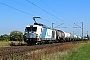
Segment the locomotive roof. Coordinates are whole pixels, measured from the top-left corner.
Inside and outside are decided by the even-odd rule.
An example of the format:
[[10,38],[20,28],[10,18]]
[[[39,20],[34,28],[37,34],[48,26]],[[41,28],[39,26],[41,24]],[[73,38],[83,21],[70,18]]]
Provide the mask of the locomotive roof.
[[50,28],[43,24],[39,23],[34,23],[34,25],[37,25],[48,28],[50,29]]

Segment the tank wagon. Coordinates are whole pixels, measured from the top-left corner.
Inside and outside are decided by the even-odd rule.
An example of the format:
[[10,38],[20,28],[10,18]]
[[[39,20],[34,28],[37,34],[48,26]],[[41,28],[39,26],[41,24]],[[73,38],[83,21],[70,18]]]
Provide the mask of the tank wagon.
[[33,44],[37,44],[48,43],[59,42],[64,41],[62,42],[68,41],[72,41],[79,40],[82,38],[80,36],[71,34],[72,33],[65,32],[61,30],[53,29],[50,28],[42,24],[36,23],[33,24],[35,25],[27,25],[25,28],[24,36],[24,40],[28,45]]
[[56,30],[56,42],[60,42],[65,40],[65,36],[64,32],[60,30]]
[[73,37],[74,41],[77,40],[81,40],[83,38],[81,36],[75,35]]

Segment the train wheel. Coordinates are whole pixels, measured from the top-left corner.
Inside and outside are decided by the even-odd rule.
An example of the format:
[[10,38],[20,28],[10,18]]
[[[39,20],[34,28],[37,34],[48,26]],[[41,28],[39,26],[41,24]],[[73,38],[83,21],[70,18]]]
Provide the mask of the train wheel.
[[54,42],[50,41],[49,40],[49,44],[52,44]]
[[41,45],[41,42],[37,42],[36,45]]

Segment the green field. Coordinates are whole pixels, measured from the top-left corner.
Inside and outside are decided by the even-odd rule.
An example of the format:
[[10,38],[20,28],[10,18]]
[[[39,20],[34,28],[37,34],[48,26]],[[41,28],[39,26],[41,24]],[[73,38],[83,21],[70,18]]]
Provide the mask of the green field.
[[74,50],[69,53],[65,55],[62,55],[64,56],[59,59],[60,60],[90,60],[90,43],[88,44],[84,44],[83,46],[76,50]]

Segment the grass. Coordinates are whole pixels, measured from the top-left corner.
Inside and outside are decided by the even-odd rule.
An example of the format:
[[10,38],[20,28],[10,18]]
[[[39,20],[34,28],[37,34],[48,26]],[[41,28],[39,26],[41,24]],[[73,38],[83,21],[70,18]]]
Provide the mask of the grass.
[[90,60],[90,42],[89,44],[85,44],[81,47],[79,49],[73,50],[70,52],[66,54],[65,54],[60,58],[58,59],[61,60]]
[[[75,44],[71,43],[72,44],[65,44],[61,46],[50,47],[48,48],[38,50],[34,51],[32,52],[34,53],[27,52],[29,53],[25,56],[29,56],[31,60],[57,60],[62,56],[66,54],[67,54],[68,49],[69,50],[73,50],[71,49],[75,48]],[[64,52],[63,53],[63,51],[64,51]],[[24,55],[25,55],[25,54],[24,53]]]
[[[18,45],[19,41],[0,41],[0,48],[3,47],[10,47],[10,43],[12,42],[16,44],[14,45]],[[22,42],[23,44],[27,44],[23,41]]]
[[[90,41],[84,41],[77,43],[73,44],[73,43],[69,45],[64,46],[62,47],[64,48],[60,47],[60,49],[57,49],[58,51],[55,50],[55,52],[49,54],[43,55],[41,56],[41,60],[90,60]],[[63,48],[64,50],[62,50]],[[70,49],[70,47],[71,47],[71,48]],[[50,52],[50,51],[49,50],[49,52]],[[44,51],[44,53],[45,53],[45,52]]]
[[[22,59],[20,60],[24,59],[25,60],[26,59],[27,60],[31,59],[29,60],[90,60],[90,41],[83,41],[79,42],[76,42],[78,43],[73,42],[69,44],[61,45],[63,46],[51,47],[47,48],[34,51],[28,52],[21,56],[17,56],[15,54],[13,59],[17,59],[15,60]],[[5,43],[1,42],[0,43],[3,43],[5,47],[6,44],[6,47],[9,42],[3,42]],[[12,59],[12,56],[13,55],[9,56],[9,59]]]
[[0,41],[0,48],[3,47],[9,47],[9,45],[10,47],[9,42],[5,41]]

